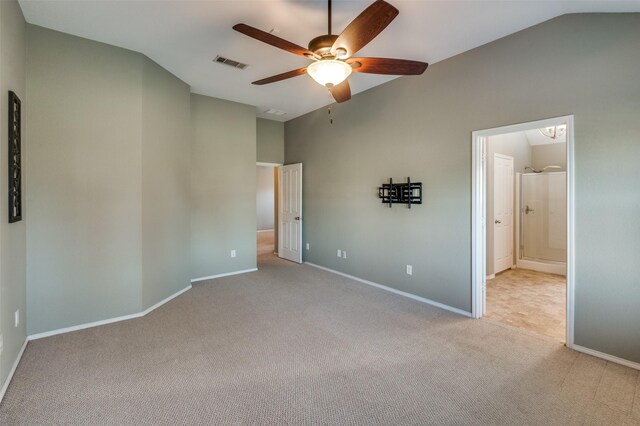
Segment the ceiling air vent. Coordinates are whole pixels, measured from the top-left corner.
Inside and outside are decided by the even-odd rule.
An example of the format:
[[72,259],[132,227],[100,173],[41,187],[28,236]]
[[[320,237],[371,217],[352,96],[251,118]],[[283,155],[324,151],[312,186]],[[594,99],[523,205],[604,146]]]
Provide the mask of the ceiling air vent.
[[230,59],[217,55],[214,59],[214,62],[216,62],[230,66],[236,68],[243,70],[249,65],[242,63],[241,63],[237,61]]

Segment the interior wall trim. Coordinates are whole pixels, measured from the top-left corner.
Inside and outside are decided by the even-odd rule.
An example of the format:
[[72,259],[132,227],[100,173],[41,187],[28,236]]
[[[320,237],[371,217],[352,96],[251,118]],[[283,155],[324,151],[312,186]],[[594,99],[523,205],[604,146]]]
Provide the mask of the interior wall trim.
[[599,358],[618,364],[638,370],[640,370],[640,363],[638,363],[621,358],[608,354],[588,348],[578,345],[574,344],[572,347],[574,350]]
[[214,275],[197,278],[192,279],[191,282],[192,283],[214,279],[223,277],[230,276],[247,273],[252,272],[254,272],[258,270],[257,268],[250,268],[252,269],[248,269],[236,271],[225,273]]
[[566,344],[571,349],[574,344],[574,330],[575,272],[575,183],[574,148],[574,115],[558,117],[483,130],[473,131],[471,136],[472,148],[472,234],[471,243],[472,265],[471,271],[472,287],[472,318],[480,318],[485,314],[486,302],[486,190],[486,145],[489,137],[496,135],[540,128],[562,124],[567,124],[566,144],[567,208],[567,249],[566,272]]
[[393,288],[377,283],[370,281],[335,270],[309,262],[303,262],[307,265],[333,273],[359,282],[365,284],[415,300],[424,303],[461,315],[467,317],[472,317],[471,313],[448,305],[425,298]]
[[191,289],[192,287],[190,283],[188,286],[143,311],[136,313],[107,319],[78,325],[34,334],[28,336],[28,340],[35,340],[56,335],[80,330],[118,322],[142,317],[178,296]]
[[21,348],[11,369],[5,381],[5,382],[0,390],[0,403],[1,403],[11,381],[19,363],[22,357],[26,347],[29,340],[30,339],[26,338]]

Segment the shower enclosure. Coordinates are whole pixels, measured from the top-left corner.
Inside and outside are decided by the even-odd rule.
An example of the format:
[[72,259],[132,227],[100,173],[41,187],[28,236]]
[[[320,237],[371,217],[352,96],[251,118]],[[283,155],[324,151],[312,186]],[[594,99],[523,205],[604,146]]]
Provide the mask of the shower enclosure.
[[559,274],[566,275],[567,239],[567,211],[566,188],[566,172],[543,173],[521,173],[518,180],[520,206],[518,214],[518,257],[516,262],[518,267]]

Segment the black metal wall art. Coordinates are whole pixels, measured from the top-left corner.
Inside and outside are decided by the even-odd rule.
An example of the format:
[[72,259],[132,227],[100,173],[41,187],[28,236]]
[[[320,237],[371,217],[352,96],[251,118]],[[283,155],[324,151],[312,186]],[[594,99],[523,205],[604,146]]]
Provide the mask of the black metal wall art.
[[8,126],[8,220],[10,224],[22,220],[22,198],[21,175],[21,101],[13,91],[9,91],[9,105],[8,109],[9,113]]
[[391,177],[388,184],[384,184],[378,188],[379,192],[379,198],[391,208],[393,204],[406,204],[410,209],[412,204],[422,204],[422,182],[411,182],[410,178],[407,178],[407,183],[394,183]]

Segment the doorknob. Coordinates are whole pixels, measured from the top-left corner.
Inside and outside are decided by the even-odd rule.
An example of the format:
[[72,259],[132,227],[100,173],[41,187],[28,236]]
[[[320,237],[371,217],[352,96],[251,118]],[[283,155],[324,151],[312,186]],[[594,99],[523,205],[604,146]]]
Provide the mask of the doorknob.
[[301,217],[299,216],[295,217],[294,219],[299,221],[300,219],[301,221]]
[[497,219],[493,222],[496,224],[500,224],[501,222],[501,221]]

